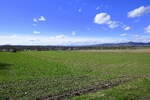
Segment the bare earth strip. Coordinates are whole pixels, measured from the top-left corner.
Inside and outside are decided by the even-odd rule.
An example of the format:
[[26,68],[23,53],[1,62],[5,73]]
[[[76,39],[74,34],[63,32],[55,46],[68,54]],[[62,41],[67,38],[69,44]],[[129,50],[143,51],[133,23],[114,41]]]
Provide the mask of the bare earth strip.
[[127,77],[123,76],[125,77],[119,77],[121,78],[114,79],[100,83],[95,84],[82,89],[76,90],[71,91],[60,94],[54,95],[50,95],[46,97],[40,97],[35,100],[64,100],[75,96],[79,96],[84,94],[97,92],[98,91],[107,89],[112,88],[116,86],[120,85],[124,83],[129,82],[135,79],[140,78],[138,77],[134,77],[130,78],[132,77]]

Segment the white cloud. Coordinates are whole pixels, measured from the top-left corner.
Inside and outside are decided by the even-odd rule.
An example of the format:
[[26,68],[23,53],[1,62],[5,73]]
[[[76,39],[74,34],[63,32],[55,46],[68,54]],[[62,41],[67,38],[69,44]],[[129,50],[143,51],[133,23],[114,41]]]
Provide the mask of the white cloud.
[[12,38],[16,38],[18,36],[15,34],[10,36]]
[[39,18],[33,18],[33,22],[41,22],[44,21],[42,22],[46,21],[46,18],[44,16],[40,16]]
[[56,39],[64,39],[66,37],[64,36],[66,35],[63,34],[55,36]]
[[145,29],[146,34],[147,33],[150,33],[150,25],[148,25]]
[[134,40],[132,41],[141,42],[150,42],[150,36],[145,36],[139,35],[135,35]]
[[33,34],[40,34],[42,32],[37,31],[33,31]]
[[76,34],[75,30],[74,32],[73,30],[71,34],[73,35],[71,36],[73,36],[77,35]]
[[124,34],[120,34],[120,36],[127,36],[129,34],[126,33],[122,33]]
[[46,21],[46,18],[44,16],[40,16],[38,19],[38,21]]
[[111,16],[106,13],[100,13],[96,15],[94,21],[96,24],[108,24],[110,21],[111,20]]
[[12,38],[12,36],[6,35],[0,35],[0,41],[1,39],[0,45],[10,44],[13,45],[89,45],[93,44],[110,43],[115,43],[129,41],[125,39],[115,38],[107,37],[93,38],[89,38],[83,37],[85,38],[79,37],[72,37],[66,36],[62,34],[54,36],[46,36],[30,35],[16,35],[16,36]]
[[124,29],[126,31],[130,30],[132,28],[128,26],[125,26]]
[[39,21],[35,18],[33,18],[34,23],[35,22],[37,22]]
[[119,26],[119,23],[115,21],[109,21],[109,22],[108,24],[109,28],[113,28],[111,29],[116,28]]
[[59,40],[57,41],[64,39],[68,37],[63,34],[59,34],[61,35],[51,36],[50,35],[49,39],[54,40]]
[[114,28],[115,28],[123,26],[119,23],[121,22],[111,20],[111,16],[109,14],[105,13],[100,13],[96,15],[94,19],[94,22],[97,24],[104,24],[108,25],[108,27],[113,29]]
[[[150,36],[139,36],[135,37],[135,36],[128,38],[129,39],[118,37],[119,38],[111,37],[100,37],[94,38],[90,37],[92,38],[84,37],[70,37],[63,34],[59,34],[61,35],[51,36],[47,36],[31,35],[0,35],[0,45],[10,44],[11,45],[89,45],[94,44],[111,43],[117,43],[133,41],[134,42],[150,42]],[[122,34],[125,36],[126,34],[127,33]]]
[[33,44],[40,44],[42,42],[38,39],[35,38],[28,41],[31,42]]
[[135,9],[129,12],[128,13],[128,17],[133,18],[141,16],[145,14],[146,14],[150,13],[150,6],[145,7],[143,6],[140,7]]

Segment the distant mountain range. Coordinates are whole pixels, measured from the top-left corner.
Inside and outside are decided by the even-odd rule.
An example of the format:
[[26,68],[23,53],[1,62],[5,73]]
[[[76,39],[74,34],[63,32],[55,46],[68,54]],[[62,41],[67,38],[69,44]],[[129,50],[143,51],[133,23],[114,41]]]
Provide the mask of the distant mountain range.
[[109,47],[114,46],[150,46],[150,42],[146,43],[142,42],[128,42],[124,43],[106,43],[102,44],[90,45],[93,46],[104,46],[108,47],[109,45]]

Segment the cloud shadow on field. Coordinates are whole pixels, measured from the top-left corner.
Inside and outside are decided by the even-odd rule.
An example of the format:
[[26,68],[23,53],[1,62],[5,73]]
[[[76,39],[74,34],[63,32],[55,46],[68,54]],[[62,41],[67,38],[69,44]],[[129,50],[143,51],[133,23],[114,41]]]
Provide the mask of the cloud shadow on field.
[[12,65],[13,64],[1,63],[0,61],[0,70],[9,70]]

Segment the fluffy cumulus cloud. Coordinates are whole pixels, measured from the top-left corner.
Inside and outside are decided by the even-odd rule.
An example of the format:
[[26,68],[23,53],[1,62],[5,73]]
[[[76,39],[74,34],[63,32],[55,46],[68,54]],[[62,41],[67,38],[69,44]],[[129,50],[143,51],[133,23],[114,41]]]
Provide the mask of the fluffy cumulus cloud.
[[43,16],[41,16],[37,18],[33,18],[33,22],[42,22],[46,21],[46,18]]
[[150,33],[150,25],[148,25],[145,29],[146,34],[147,33]]
[[150,13],[150,6],[145,7],[143,6],[140,7],[135,9],[129,12],[128,13],[128,17],[133,18],[141,16],[145,14],[146,14]]
[[118,21],[115,21],[111,20],[111,16],[109,14],[105,13],[99,13],[98,15],[97,13],[94,19],[94,23],[99,24],[104,24],[108,26],[108,27],[113,29],[114,28],[120,27],[124,29],[125,30],[130,30],[130,27],[125,25]]
[[44,16],[40,16],[38,19],[38,21],[46,21],[46,18]]
[[100,13],[96,15],[94,21],[96,24],[108,24],[110,21],[111,20],[111,16],[106,13]]

